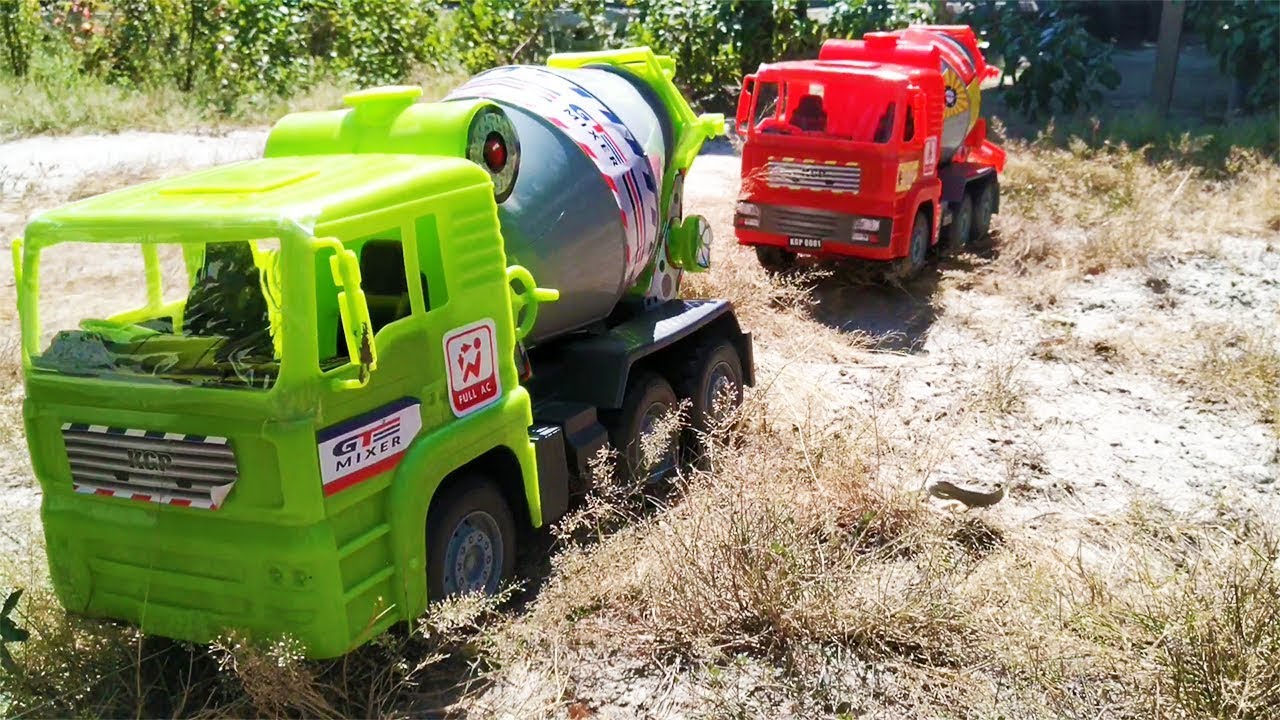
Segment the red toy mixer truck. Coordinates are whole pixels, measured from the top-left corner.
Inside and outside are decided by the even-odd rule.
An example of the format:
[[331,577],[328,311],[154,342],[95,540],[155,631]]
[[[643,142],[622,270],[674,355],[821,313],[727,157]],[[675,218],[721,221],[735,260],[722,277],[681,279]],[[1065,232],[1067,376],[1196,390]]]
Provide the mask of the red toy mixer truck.
[[738,243],[755,247],[762,266],[772,271],[785,269],[802,253],[833,259],[856,258],[887,263],[887,274],[903,280],[916,276],[926,263],[931,246],[951,253],[986,236],[999,203],[998,175],[1005,163],[1005,152],[986,139],[986,124],[980,115],[981,82],[1000,73],[986,63],[968,26],[917,26],[893,32],[868,33],[862,40],[828,40],[816,59],[764,65],[745,78],[736,116],[737,132],[744,138],[741,192],[734,216]]

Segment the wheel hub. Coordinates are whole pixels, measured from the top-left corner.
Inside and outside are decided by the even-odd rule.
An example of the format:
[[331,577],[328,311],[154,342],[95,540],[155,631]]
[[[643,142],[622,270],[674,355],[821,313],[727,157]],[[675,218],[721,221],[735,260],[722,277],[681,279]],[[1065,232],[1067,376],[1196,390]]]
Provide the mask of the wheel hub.
[[444,585],[445,592],[450,595],[476,593],[492,594],[496,592],[502,563],[502,539],[496,520],[486,512],[476,510],[464,517],[458,524],[450,537],[446,551]]
[[734,393],[736,385],[732,370],[728,363],[722,361],[718,363],[711,369],[707,389],[707,395],[704,399],[706,408],[710,411],[712,419],[717,419],[724,414],[717,411],[717,401],[729,394]]
[[[670,409],[665,403],[653,403],[646,411],[641,421],[640,428],[641,459],[642,463],[648,461],[644,456],[644,446],[647,441],[658,429],[658,425],[668,413]],[[667,475],[676,466],[676,453],[672,443],[668,442],[660,457],[655,460],[649,471],[648,477],[651,481],[659,479]]]

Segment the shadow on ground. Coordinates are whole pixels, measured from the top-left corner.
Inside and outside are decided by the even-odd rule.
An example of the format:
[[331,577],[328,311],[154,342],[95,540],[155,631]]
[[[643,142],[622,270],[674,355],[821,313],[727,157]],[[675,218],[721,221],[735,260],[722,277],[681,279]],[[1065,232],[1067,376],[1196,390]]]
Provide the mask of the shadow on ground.
[[998,240],[969,248],[966,253],[956,257],[934,258],[918,277],[906,283],[884,279],[882,265],[857,260],[831,261],[800,260],[795,272],[814,272],[815,278],[810,287],[815,302],[809,314],[816,320],[839,331],[863,334],[874,350],[905,353],[920,353],[937,316],[936,298],[943,271],[970,271],[979,263],[990,261],[998,255]]

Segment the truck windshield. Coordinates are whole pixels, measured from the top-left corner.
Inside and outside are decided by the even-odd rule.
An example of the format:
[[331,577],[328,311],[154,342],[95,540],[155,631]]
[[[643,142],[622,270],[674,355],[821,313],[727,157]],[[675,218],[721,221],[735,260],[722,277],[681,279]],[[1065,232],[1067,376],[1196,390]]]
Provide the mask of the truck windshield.
[[885,144],[892,138],[897,104],[893,98],[870,91],[865,87],[853,87],[843,83],[822,82],[805,80],[787,82],[782,97],[760,97],[756,104],[757,131],[769,134],[784,134],[830,138],[856,142]]
[[110,377],[217,387],[269,389],[279,375],[281,355],[278,329],[281,306],[278,240],[257,240],[203,244],[127,243],[61,243],[40,248],[36,261],[40,277],[35,318],[24,318],[24,340],[35,370],[71,375]]

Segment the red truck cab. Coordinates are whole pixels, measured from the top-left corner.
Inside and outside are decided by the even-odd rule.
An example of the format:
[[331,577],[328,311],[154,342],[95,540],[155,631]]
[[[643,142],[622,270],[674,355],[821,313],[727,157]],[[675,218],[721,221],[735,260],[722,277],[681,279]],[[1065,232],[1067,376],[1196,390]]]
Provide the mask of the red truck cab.
[[[997,172],[1003,165],[1003,152],[985,140],[985,124],[978,118],[971,97],[988,70],[968,64],[970,88],[959,74],[946,74],[957,61],[945,62],[939,49],[917,39],[904,40],[897,35],[876,33],[861,41],[829,41],[819,59],[763,65],[745,79],[736,117],[737,132],[743,139],[741,192],[734,216],[738,243],[756,247],[760,262],[768,269],[784,268],[799,253],[887,262],[891,274],[909,278],[920,271],[945,225],[957,248],[984,234],[998,202]],[[955,109],[962,104],[970,116],[959,117]]]

